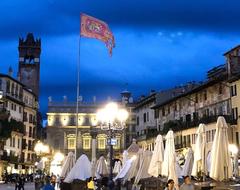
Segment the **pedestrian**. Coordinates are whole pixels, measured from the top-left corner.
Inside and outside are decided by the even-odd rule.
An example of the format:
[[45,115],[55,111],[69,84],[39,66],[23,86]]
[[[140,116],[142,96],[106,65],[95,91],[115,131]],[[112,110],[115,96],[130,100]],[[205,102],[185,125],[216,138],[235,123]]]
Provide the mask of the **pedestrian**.
[[88,190],[94,190],[95,189],[94,184],[93,178],[91,176],[88,180],[87,185]]
[[176,190],[176,188],[174,186],[174,180],[173,179],[169,179],[167,183],[166,188],[163,190]]
[[22,174],[19,178],[19,181],[18,190],[24,190],[25,180],[25,179]]
[[19,176],[16,177],[15,186],[15,190],[18,190],[19,186],[19,179],[20,181]]
[[195,190],[194,186],[191,182],[191,178],[188,176],[184,176],[184,183],[180,186],[180,190]]
[[43,186],[43,190],[54,190],[54,187],[50,184],[50,180],[49,177],[45,177],[47,178],[44,180],[46,180],[46,184]]

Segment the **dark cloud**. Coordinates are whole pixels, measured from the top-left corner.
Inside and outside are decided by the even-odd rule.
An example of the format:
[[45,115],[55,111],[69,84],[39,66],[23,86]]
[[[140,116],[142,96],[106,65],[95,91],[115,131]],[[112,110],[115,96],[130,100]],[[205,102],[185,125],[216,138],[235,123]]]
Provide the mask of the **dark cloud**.
[[46,113],[47,107],[47,97],[52,95],[55,100],[61,100],[63,95],[68,95],[69,99],[75,100],[76,88],[76,72],[78,57],[79,17],[81,12],[94,16],[107,22],[114,33],[117,45],[113,52],[113,57],[109,58],[105,45],[97,40],[81,39],[81,86],[81,94],[89,101],[95,94],[99,100],[112,96],[118,98],[121,91],[125,89],[125,83],[129,84],[128,89],[133,92],[134,97],[147,93],[152,89],[158,90],[172,87],[193,80],[204,80],[206,71],[212,67],[224,63],[223,53],[239,43],[240,39],[237,35],[240,31],[239,23],[240,14],[239,9],[240,1],[214,0],[210,1],[204,0],[199,2],[187,0],[183,1],[151,0],[146,1],[140,0],[104,0],[98,1],[66,0],[1,0],[0,5],[0,55],[1,65],[0,72],[6,73],[10,64],[17,72],[18,62],[18,36],[24,37],[29,32],[33,32],[36,37],[41,37],[42,41],[41,68],[41,110]]

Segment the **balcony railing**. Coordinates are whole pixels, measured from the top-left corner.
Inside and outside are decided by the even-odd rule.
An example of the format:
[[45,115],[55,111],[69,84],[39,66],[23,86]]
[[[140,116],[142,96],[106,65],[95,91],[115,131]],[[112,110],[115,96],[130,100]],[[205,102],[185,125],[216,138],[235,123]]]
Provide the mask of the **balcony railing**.
[[[174,131],[180,131],[186,129],[188,129],[196,127],[201,123],[207,124],[211,123],[216,122],[219,115],[213,115],[209,116],[204,116],[201,118],[196,118],[195,120],[187,121],[177,120],[169,121],[164,124],[164,128],[161,131],[162,134],[166,134],[169,130],[170,129],[172,129]],[[237,122],[237,120],[233,119],[234,118],[230,115],[220,115],[223,116],[225,118],[226,122],[232,125],[236,124]]]

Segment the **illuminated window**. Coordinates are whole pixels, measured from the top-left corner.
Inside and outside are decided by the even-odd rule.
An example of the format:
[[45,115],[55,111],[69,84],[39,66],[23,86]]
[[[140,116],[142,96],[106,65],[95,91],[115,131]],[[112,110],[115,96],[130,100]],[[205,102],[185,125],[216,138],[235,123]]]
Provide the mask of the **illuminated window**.
[[121,143],[120,138],[116,138],[116,145],[113,146],[114,149],[120,149],[120,141]]
[[106,147],[106,139],[104,138],[98,138],[98,149],[105,149]]
[[83,138],[83,149],[90,149],[91,147],[91,139],[89,138]]
[[75,144],[76,146],[75,142],[75,138],[68,138],[68,149],[75,149]]

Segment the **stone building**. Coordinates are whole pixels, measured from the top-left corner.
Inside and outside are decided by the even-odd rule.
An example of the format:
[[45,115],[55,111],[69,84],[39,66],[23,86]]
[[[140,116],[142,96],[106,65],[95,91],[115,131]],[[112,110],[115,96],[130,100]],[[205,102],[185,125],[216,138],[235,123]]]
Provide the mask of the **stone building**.
[[1,173],[4,169],[11,173],[21,172],[24,173],[32,173],[34,168],[35,159],[35,155],[33,151],[33,146],[35,138],[36,124],[36,115],[38,107],[37,99],[34,93],[30,90],[24,85],[20,82],[12,77],[12,71],[10,68],[8,75],[0,74],[0,90],[3,96],[2,99],[1,110],[2,116],[6,115],[6,117],[1,117],[0,119],[2,130],[9,131],[10,138],[5,139],[8,135],[4,135],[1,137],[4,142],[4,147],[2,147],[1,158],[3,164]]
[[36,140],[36,135],[37,127],[41,121],[39,122],[38,102],[39,92],[40,64],[41,40],[34,38],[33,34],[29,33],[26,38],[20,38],[18,50],[19,54],[18,71],[16,80],[13,76],[13,70],[9,68],[8,74],[0,74],[0,90],[2,98],[0,103],[2,117],[0,117],[1,129],[10,132],[7,134],[1,133],[1,144],[4,143],[4,146],[1,147],[1,154],[0,175],[4,171],[8,171],[8,173],[33,173],[36,156],[33,150],[34,144]]
[[207,72],[207,78],[204,82],[196,83],[189,83],[185,86],[172,88],[172,89],[151,94],[150,95],[139,100],[136,104],[135,110],[136,114],[136,130],[138,143],[142,148],[152,150],[154,147],[154,142],[157,135],[160,134],[165,135],[171,128],[175,133],[175,144],[177,149],[180,150],[187,147],[194,147],[196,140],[196,133],[199,123],[205,123],[206,127],[207,153],[211,150],[213,139],[216,131],[215,127],[218,116],[224,116],[229,127],[228,130],[229,138],[230,142],[239,145],[239,140],[240,128],[238,123],[240,102],[239,100],[238,93],[240,86],[239,78],[240,68],[240,46],[237,46],[224,54],[226,59],[226,63],[213,68]]
[[[65,96],[64,102],[54,102],[49,98],[47,118],[47,144],[55,150],[58,150],[66,154],[70,151],[75,151],[76,143],[76,103],[68,102]],[[84,153],[91,158],[92,154],[92,150],[97,152],[97,158],[102,154],[106,156],[108,152],[107,149],[107,131],[101,130],[97,122],[96,114],[98,110],[104,106],[104,103],[97,103],[94,99],[94,101],[90,103],[80,102],[79,106],[78,125],[78,138],[77,145],[79,154]],[[119,107],[126,108],[131,115],[126,123],[126,127],[124,130],[115,132],[116,145],[114,147],[114,154],[116,158],[132,141],[132,138],[134,138],[135,122],[134,114],[132,112],[133,108],[133,104],[130,97],[126,98],[125,95],[131,95],[125,92],[122,95],[122,101],[118,103]],[[96,150],[95,150],[93,146],[94,142],[96,142]]]

